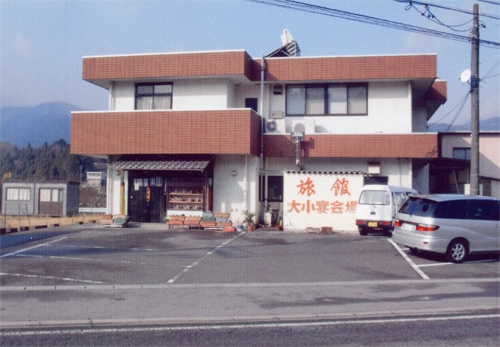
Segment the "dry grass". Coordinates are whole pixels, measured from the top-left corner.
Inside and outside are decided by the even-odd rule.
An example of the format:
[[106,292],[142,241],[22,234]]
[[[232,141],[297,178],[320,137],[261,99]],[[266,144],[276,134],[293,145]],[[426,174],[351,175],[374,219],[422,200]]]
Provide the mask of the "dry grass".
[[62,226],[68,225],[72,225],[80,223],[86,224],[92,221],[98,222],[101,218],[102,214],[84,214],[68,217],[56,217],[34,216],[0,216],[0,228],[12,228],[29,227],[57,225]]

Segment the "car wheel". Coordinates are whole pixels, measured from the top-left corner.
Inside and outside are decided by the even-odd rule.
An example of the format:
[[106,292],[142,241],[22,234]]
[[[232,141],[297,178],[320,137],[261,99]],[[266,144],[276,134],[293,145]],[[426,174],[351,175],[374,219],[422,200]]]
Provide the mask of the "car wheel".
[[446,254],[446,259],[451,262],[456,263],[460,263],[464,261],[468,253],[468,246],[465,240],[453,240],[449,245]]
[[411,254],[415,255],[419,254],[419,250],[417,248],[411,247],[410,246],[409,250]]
[[359,229],[359,234],[362,236],[366,236],[368,234],[367,230],[363,228],[359,228],[358,231]]

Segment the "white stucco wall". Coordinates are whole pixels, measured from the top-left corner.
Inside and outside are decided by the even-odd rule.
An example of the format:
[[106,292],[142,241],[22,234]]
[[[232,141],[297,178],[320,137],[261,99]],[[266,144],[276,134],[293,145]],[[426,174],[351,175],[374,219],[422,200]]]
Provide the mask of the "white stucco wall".
[[173,99],[172,110],[203,110],[226,109],[233,101],[229,99],[231,95],[234,95],[234,88],[228,79],[189,79],[174,81],[173,90]]
[[132,82],[114,82],[110,90],[110,110],[117,111],[129,111],[135,109],[135,84]]
[[[195,79],[177,80],[173,81],[173,87],[172,110],[203,110],[224,109],[234,107],[235,101],[235,87],[229,80],[225,79]],[[123,111],[135,110],[135,82],[114,82],[110,91],[110,110]]]
[[[108,214],[120,214],[120,193],[121,179],[119,174],[117,174],[117,170],[112,169],[108,167],[107,176],[107,205],[106,209]],[[124,172],[125,188],[125,211],[127,211],[128,193],[128,172],[126,171]]]
[[[292,131],[292,123],[298,120],[305,119],[314,121],[315,129],[315,133],[354,134],[395,133],[408,133],[412,132],[412,115],[411,88],[409,82],[371,82],[368,86],[368,116],[328,116],[286,117],[279,119],[275,119],[276,129],[273,133],[288,133]],[[269,87],[269,110],[270,114],[277,111],[282,111],[284,116],[286,112],[285,102],[286,104],[286,86],[283,85],[283,95],[273,95],[272,90],[272,86]]]
[[[230,213],[230,218],[235,226],[239,224],[243,221],[242,211],[246,209],[259,213],[261,208],[258,202],[258,180],[259,158],[252,156],[238,155],[217,156],[214,163],[213,202],[213,208],[214,212],[223,212]],[[235,176],[231,173],[235,171]]]

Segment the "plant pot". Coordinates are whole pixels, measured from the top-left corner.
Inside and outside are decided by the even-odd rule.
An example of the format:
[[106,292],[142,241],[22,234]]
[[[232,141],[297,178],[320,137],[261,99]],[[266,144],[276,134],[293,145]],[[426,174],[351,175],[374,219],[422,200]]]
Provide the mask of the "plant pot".
[[251,231],[255,230],[255,226],[253,225],[248,225],[247,227],[247,231],[251,232]]

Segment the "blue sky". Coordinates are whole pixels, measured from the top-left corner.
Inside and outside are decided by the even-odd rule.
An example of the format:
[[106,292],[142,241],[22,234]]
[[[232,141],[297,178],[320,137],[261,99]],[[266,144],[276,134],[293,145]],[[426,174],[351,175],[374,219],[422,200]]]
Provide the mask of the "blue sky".
[[[107,110],[108,91],[81,80],[82,56],[217,50],[245,49],[252,57],[258,58],[281,46],[280,35],[286,27],[298,42],[303,56],[378,55],[391,54],[433,53],[438,54],[438,77],[448,81],[448,101],[430,121],[452,122],[456,116],[455,124],[465,123],[470,117],[470,102],[458,113],[458,107],[468,92],[468,85],[462,85],[458,79],[463,70],[470,68],[471,47],[469,43],[455,41],[336,18],[287,9],[241,0],[160,0],[147,1],[93,0],[31,0],[0,0],[0,106],[35,106],[42,103],[57,101],[67,102],[88,110]],[[309,3],[447,32],[451,31],[430,21],[413,9],[405,10],[407,4],[389,0],[336,0],[324,1],[302,0]],[[480,47],[480,75],[482,79],[480,93],[480,106],[481,120],[500,116],[500,49]],[[479,4],[479,11],[500,17],[500,6],[476,1],[444,0],[428,0],[432,3],[472,11],[474,2]],[[472,15],[431,7],[432,13],[445,24],[454,25],[470,22],[461,29],[469,28]],[[481,29],[481,39],[500,42],[500,19],[481,18],[486,27]],[[458,33],[467,36],[468,32]]]

